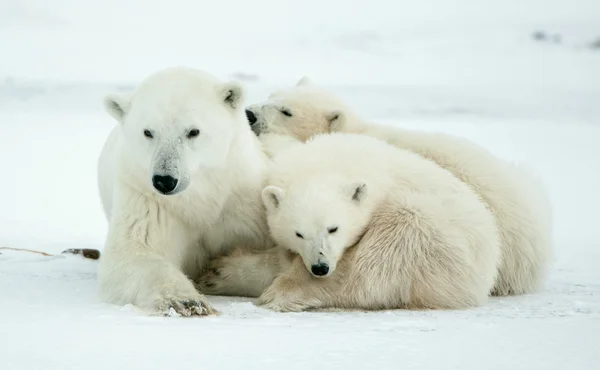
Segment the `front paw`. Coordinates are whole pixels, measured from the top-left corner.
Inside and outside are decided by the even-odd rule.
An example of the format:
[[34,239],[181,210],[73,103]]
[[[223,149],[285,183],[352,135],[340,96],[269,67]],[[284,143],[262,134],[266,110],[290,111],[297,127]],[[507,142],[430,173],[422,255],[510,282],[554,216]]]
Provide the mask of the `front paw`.
[[272,310],[278,312],[299,312],[304,311],[310,308],[310,306],[296,300],[289,300],[286,298],[280,297],[268,298],[264,298],[261,296],[257,301],[256,305],[263,308]]
[[220,257],[210,262],[209,266],[199,278],[196,287],[201,293],[212,295],[227,295],[231,289],[231,281],[235,272],[235,266],[232,266],[232,257]]
[[310,297],[305,294],[300,287],[289,283],[281,283],[281,281],[276,280],[257,300],[255,304],[260,307],[272,310],[278,312],[298,312],[313,308],[319,307],[321,302],[315,297]]
[[162,299],[157,303],[155,315],[162,316],[176,317],[179,316],[187,317],[196,316],[201,316],[216,315],[220,313],[211,306],[205,297],[198,295],[192,298],[168,298]]

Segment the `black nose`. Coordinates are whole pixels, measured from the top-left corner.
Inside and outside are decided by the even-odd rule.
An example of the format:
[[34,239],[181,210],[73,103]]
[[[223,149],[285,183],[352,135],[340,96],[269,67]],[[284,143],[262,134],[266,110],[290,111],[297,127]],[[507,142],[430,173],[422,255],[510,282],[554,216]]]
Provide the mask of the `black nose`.
[[171,193],[177,186],[178,180],[168,175],[167,176],[155,175],[152,178],[152,182],[155,189],[159,191],[160,193],[165,194]]
[[326,275],[329,271],[329,267],[328,264],[324,263],[320,263],[311,266],[311,271],[314,275],[318,276],[322,276]]
[[251,126],[255,124],[257,122],[257,118],[255,114],[251,111],[247,109],[245,111],[248,121]]

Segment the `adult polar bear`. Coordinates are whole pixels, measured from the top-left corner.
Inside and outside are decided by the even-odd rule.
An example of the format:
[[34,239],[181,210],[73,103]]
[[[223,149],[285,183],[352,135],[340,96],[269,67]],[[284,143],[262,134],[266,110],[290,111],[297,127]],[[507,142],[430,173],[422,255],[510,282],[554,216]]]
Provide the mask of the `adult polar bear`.
[[421,132],[402,129],[398,127],[387,127],[364,122],[348,107],[331,93],[314,85],[305,77],[294,87],[274,92],[267,101],[247,107],[247,116],[255,134],[266,137],[262,140],[269,146],[282,144],[279,136],[291,136],[303,142],[316,134],[334,132],[358,133],[381,139],[397,147],[409,150],[435,162],[472,187],[482,198],[494,214],[501,233],[502,264],[499,269],[498,279],[491,293],[495,295],[523,294],[537,291],[542,285],[552,258],[552,221],[551,206],[543,184],[521,168],[501,160],[473,142],[446,134]]
[[173,311],[182,316],[211,314],[216,312],[197,289],[192,281],[200,273],[208,259],[228,252],[232,246],[243,245],[256,250],[273,246],[268,233],[261,196],[267,161],[259,141],[248,127],[244,112],[243,88],[235,83],[224,83],[208,73],[188,68],[169,68],[151,75],[131,94],[110,94],[105,99],[105,108],[119,123],[111,132],[99,158],[98,172],[101,201],[110,226],[99,268],[100,295],[104,300],[119,304],[134,304],[155,314],[168,314]]

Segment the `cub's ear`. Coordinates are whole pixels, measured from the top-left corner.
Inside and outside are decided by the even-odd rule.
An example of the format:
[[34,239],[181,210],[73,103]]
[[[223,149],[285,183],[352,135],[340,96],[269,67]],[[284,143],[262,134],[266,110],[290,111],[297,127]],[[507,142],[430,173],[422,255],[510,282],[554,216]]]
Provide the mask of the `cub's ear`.
[[341,131],[346,122],[346,115],[341,111],[336,110],[331,112],[327,113],[325,118],[326,118],[328,125],[329,131],[330,133],[334,132],[338,132]]
[[268,211],[271,212],[275,211],[279,207],[285,196],[285,193],[283,189],[279,187],[270,185],[263,189],[261,194],[263,202]]
[[120,94],[112,93],[105,96],[103,102],[105,110],[114,118],[119,122],[122,123],[125,116],[129,112],[131,102],[132,94]]
[[236,109],[244,104],[245,94],[244,88],[240,83],[236,82],[227,82],[222,88],[221,92],[221,96],[224,102],[233,109]]
[[346,188],[346,193],[352,201],[358,204],[362,202],[365,199],[367,187],[365,181],[356,181],[349,184]]
[[301,86],[312,85],[312,83],[311,79],[307,76],[303,76],[297,83],[296,86]]

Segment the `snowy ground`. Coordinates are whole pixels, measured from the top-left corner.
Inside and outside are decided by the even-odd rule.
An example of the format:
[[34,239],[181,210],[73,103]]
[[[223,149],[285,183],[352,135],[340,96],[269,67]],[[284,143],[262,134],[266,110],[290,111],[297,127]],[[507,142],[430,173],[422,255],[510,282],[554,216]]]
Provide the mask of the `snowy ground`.
[[[597,226],[600,192],[600,51],[588,46],[600,37],[600,3],[592,0],[566,1],[507,0],[493,4],[483,1],[368,1],[352,7],[341,1],[310,0],[291,4],[269,0],[247,2],[168,1],[118,1],[32,0],[0,3],[0,169],[0,246],[38,249],[54,254],[71,247],[102,248],[106,227],[96,188],[95,165],[100,148],[114,121],[101,110],[101,97],[110,90],[129,89],[147,74],[165,66],[181,64],[203,67],[223,77],[245,74],[251,102],[262,99],[275,87],[293,83],[305,73],[340,93],[366,117],[384,123],[460,134],[478,141],[502,157],[529,163],[547,182],[555,208],[556,261],[543,293],[493,300],[482,308],[460,311],[277,314],[254,307],[251,300],[210,297],[223,314],[219,317],[192,319],[148,318],[126,307],[117,307],[99,302],[96,297],[96,262],[74,257],[50,257],[0,250],[0,369],[184,369],[304,369],[311,366],[332,369],[596,369],[600,360],[600,231]],[[530,35],[537,30],[561,34],[561,43],[535,42]]]

